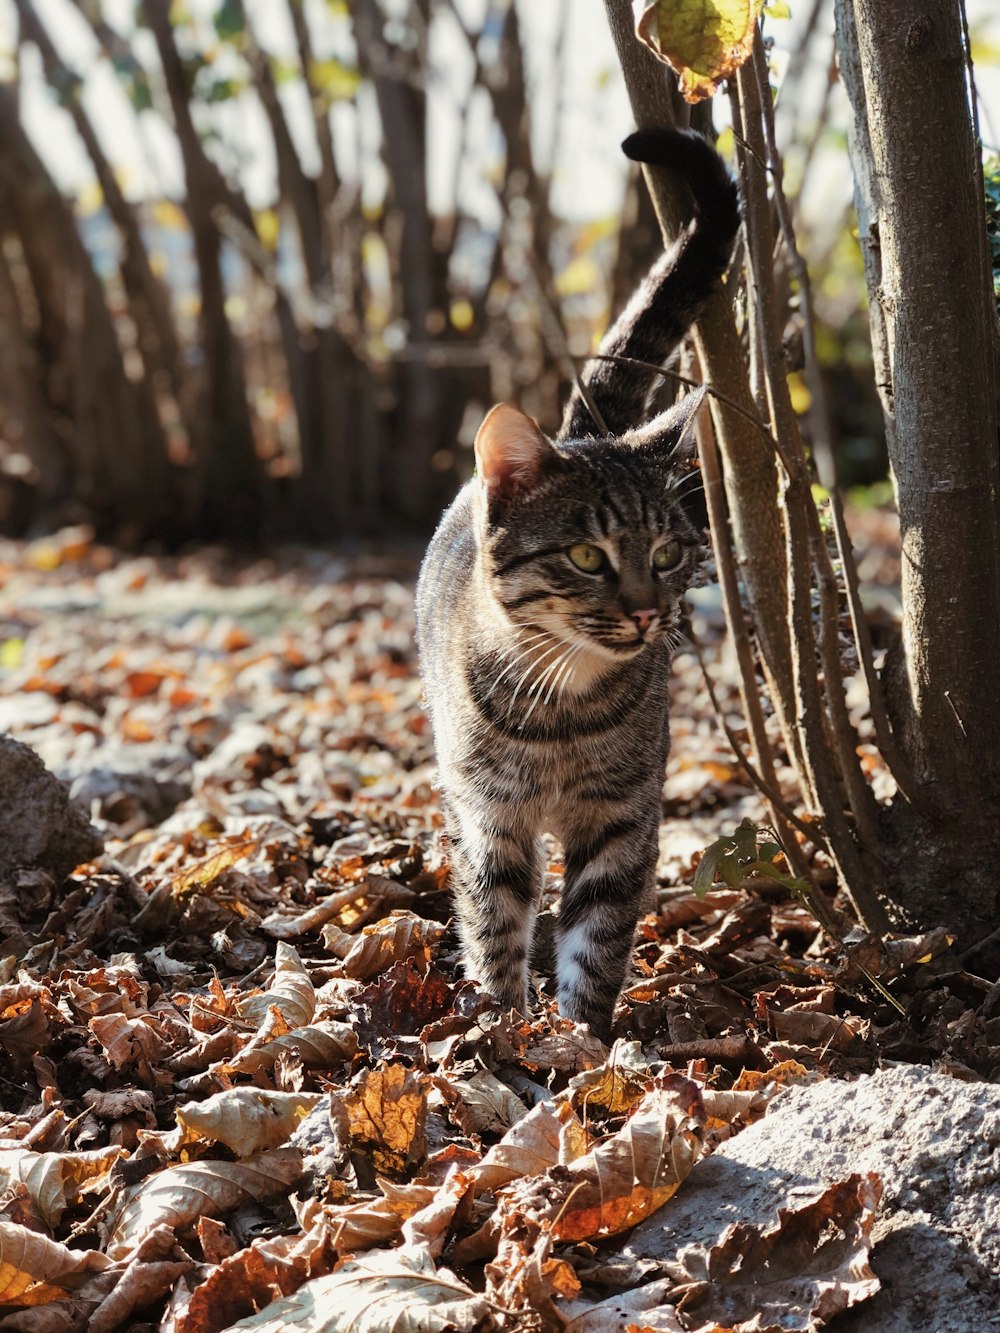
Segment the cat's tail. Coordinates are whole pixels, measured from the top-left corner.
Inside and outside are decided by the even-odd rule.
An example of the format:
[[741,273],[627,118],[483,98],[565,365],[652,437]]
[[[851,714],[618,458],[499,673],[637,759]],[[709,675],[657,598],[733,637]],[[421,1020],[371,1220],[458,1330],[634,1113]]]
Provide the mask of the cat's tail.
[[[695,201],[696,214],[654,266],[602,342],[598,352],[605,356],[629,357],[662,366],[683,337],[728,266],[740,220],[737,188],[721,158],[706,140],[694,132],[648,129],[635,132],[624,141],[623,151],[633,160],[667,167],[685,180]],[[653,371],[597,359],[586,365],[582,378],[611,435],[618,436],[644,422],[649,396],[657,378]],[[574,388],[557,438],[565,440],[601,435],[578,389]]]

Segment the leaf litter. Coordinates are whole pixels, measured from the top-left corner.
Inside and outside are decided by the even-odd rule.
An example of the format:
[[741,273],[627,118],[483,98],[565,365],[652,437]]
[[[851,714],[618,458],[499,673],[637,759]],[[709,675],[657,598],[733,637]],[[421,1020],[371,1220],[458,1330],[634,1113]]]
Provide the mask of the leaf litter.
[[[54,539],[43,570],[27,545],[0,545],[0,636],[5,642],[0,727],[35,748],[100,828],[106,851],[62,882],[28,867],[0,889],[0,1330],[332,1330],[814,1329],[877,1287],[867,1259],[879,1180],[854,1175],[782,1210],[765,1226],[722,1222],[715,1246],[682,1248],[668,1267],[622,1263],[621,1237],[698,1183],[699,1165],[718,1143],[760,1117],[786,1084],[868,1072],[881,1058],[928,1059],[960,1077],[1000,1077],[996,1007],[941,934],[838,948],[820,932],[758,827],[763,814],[708,711],[694,658],[679,654],[672,683],[675,701],[656,902],[642,922],[611,1050],[557,1014],[545,976],[561,866],[552,846],[536,954],[538,998],[531,1016],[498,1013],[460,971],[447,891],[448,862],[414,655],[410,563],[396,556],[349,563],[318,554],[250,564],[212,553],[158,560],[121,557],[76,530]],[[718,615],[703,601],[695,625],[702,640],[717,637]],[[870,973],[892,988],[903,1017],[865,983]],[[722,675],[719,694],[735,712],[735,688]]]

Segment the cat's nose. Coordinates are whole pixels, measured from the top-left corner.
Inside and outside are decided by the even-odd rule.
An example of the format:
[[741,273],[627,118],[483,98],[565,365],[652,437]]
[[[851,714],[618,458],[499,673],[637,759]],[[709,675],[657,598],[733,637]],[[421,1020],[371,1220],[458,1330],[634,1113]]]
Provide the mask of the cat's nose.
[[631,611],[630,616],[639,629],[640,633],[646,633],[652,623],[655,619],[658,613],[656,608],[643,609]]

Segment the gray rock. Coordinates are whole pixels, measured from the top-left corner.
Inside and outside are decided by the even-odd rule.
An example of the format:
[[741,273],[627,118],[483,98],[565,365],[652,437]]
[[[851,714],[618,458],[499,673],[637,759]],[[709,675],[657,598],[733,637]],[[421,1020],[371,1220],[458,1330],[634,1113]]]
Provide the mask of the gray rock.
[[75,866],[100,854],[103,846],[101,838],[83,813],[71,803],[66,787],[47,769],[39,756],[28,746],[8,736],[0,736],[0,880],[9,880],[18,870],[45,869],[57,881],[62,880]]
[[696,1167],[674,1200],[631,1233],[625,1256],[636,1261],[671,1260],[687,1244],[713,1245],[731,1222],[774,1222],[778,1208],[803,1202],[816,1188],[856,1173],[877,1172],[885,1189],[873,1233],[872,1266],[883,1284],[877,1296],[836,1317],[828,1326],[840,1333],[969,1333],[1000,1328],[1000,1086],[962,1082],[923,1068],[900,1065],[848,1083],[831,1079],[779,1095],[763,1120],[745,1130]]

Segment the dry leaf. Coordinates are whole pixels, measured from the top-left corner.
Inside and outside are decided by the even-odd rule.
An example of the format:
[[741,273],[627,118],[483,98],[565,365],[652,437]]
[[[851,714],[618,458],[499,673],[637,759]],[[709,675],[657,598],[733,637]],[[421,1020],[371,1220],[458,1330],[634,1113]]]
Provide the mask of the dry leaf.
[[227,1089],[201,1102],[192,1102],[176,1108],[177,1123],[185,1132],[185,1142],[199,1139],[226,1144],[238,1157],[244,1158],[283,1144],[313,1107],[325,1098],[321,1093],[279,1092],[251,1087]]
[[215,852],[199,861],[192,867],[174,876],[170,883],[171,894],[180,896],[195,888],[208,885],[243,857],[253,852],[259,843],[255,838],[242,838],[224,845]]
[[83,1185],[106,1173],[125,1151],[120,1147],[112,1146],[83,1152],[37,1153],[23,1149],[0,1151],[0,1193],[6,1192],[16,1183],[24,1187],[37,1208],[39,1217],[46,1227],[53,1229],[57,1226],[67,1206],[79,1201]]
[[347,1115],[353,1145],[370,1157],[376,1171],[385,1175],[401,1175],[426,1156],[425,1128],[427,1113],[428,1076],[397,1064],[362,1074],[349,1092],[337,1095]]
[[73,1250],[38,1233],[0,1219],[0,1305],[37,1306],[60,1299],[69,1291],[75,1290],[92,1274],[112,1267],[111,1260],[100,1252]]
[[323,1213],[330,1230],[331,1242],[340,1254],[358,1252],[395,1242],[400,1236],[404,1223],[422,1210],[432,1205],[439,1192],[439,1186],[422,1184],[400,1185],[387,1180],[379,1180],[380,1196],[337,1206],[327,1206]]
[[811,1333],[838,1313],[873,1295],[881,1285],[868,1264],[872,1227],[882,1188],[878,1176],[855,1174],[824,1189],[817,1199],[801,1207],[779,1209],[777,1221],[769,1225],[733,1224],[713,1247],[691,1246],[682,1251],[677,1277],[693,1284],[681,1304],[689,1319],[715,1321],[727,1327],[778,1328],[784,1333]]
[[536,1175],[559,1163],[568,1164],[583,1155],[590,1146],[586,1132],[569,1103],[542,1102],[513,1126],[499,1143],[493,1146],[479,1165],[471,1168],[470,1173],[480,1188],[493,1190],[521,1177]]
[[316,1023],[257,1042],[250,1043],[240,1052],[219,1062],[212,1070],[221,1074],[250,1073],[272,1067],[280,1056],[293,1056],[306,1068],[329,1070],[352,1058],[357,1053],[357,1036],[348,1025],[332,1021]]
[[123,1014],[116,1013],[93,1017],[88,1026],[103,1048],[108,1059],[116,1070],[134,1066],[148,1081],[153,1066],[169,1052],[170,1044],[160,1024],[147,1013],[134,1018],[127,1018]]
[[307,1026],[312,1020],[316,1006],[315,988],[295,949],[287,943],[279,940],[276,947],[274,976],[270,988],[265,992],[245,998],[236,1007],[240,1016],[252,1022],[262,1022],[272,1005],[279,1010],[290,1027],[294,1028]]
[[343,970],[347,976],[357,979],[367,979],[384,973],[396,963],[407,957],[416,956],[429,960],[430,952],[444,934],[444,928],[405,910],[394,910],[384,919],[362,930],[343,960]]
[[758,18],[765,0],[653,0],[633,0],[638,38],[661,60],[668,64],[679,76],[681,93],[686,101],[694,103],[712,95],[721,81],[731,78],[751,54]]
[[587,1306],[581,1301],[569,1301],[561,1309],[566,1322],[562,1333],[609,1333],[613,1330],[635,1329],[642,1333],[686,1333],[685,1326],[679,1322],[674,1305],[669,1298],[676,1285],[670,1280],[658,1280]]
[[161,1223],[180,1229],[202,1216],[221,1216],[245,1201],[268,1199],[285,1191],[301,1174],[301,1152],[288,1147],[239,1163],[205,1161],[175,1166],[159,1172],[126,1193],[111,1221],[107,1254],[114,1259],[128,1258],[150,1229]]
[[512,1089],[487,1070],[481,1070],[468,1080],[450,1080],[449,1088],[459,1101],[463,1114],[462,1127],[476,1134],[502,1134],[529,1114],[528,1109]]
[[605,1064],[597,1069],[583,1072],[572,1079],[568,1091],[572,1104],[584,1113],[593,1108],[602,1108],[613,1114],[629,1112],[649,1089],[652,1077],[639,1041],[615,1041]]
[[233,1329],[252,1329],[259,1333],[344,1333],[445,1333],[485,1333],[495,1327],[488,1302],[446,1269],[437,1270],[426,1251],[411,1248],[392,1251],[373,1251],[341,1266],[335,1273],[306,1283],[292,1296],[273,1303],[257,1315],[232,1325]]
[[620,1130],[566,1167],[554,1168],[543,1176],[522,1180],[500,1191],[498,1211],[501,1227],[512,1214],[543,1221],[555,1240],[578,1241],[599,1239],[629,1229],[658,1208],[672,1196],[703,1152],[704,1109],[697,1085],[678,1074],[658,1079]]

